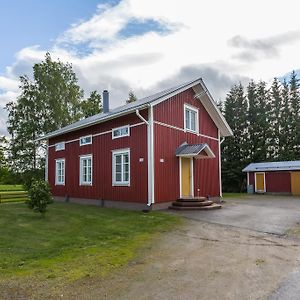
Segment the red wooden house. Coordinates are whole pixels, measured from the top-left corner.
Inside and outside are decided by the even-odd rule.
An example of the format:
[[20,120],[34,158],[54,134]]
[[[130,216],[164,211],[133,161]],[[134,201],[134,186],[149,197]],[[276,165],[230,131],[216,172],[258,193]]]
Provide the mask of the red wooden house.
[[165,207],[180,197],[194,197],[198,196],[216,198],[222,196],[221,185],[221,174],[220,145],[224,137],[232,135],[232,131],[223,117],[203,82],[201,78],[169,89],[120,107],[110,110],[108,104],[108,91],[103,91],[103,113],[87,118],[48,134],[41,139],[48,139],[48,152],[46,176],[51,186],[54,197],[58,200],[67,200],[77,202],[92,203],[110,207],[119,207],[143,209],[147,207],[158,208]]

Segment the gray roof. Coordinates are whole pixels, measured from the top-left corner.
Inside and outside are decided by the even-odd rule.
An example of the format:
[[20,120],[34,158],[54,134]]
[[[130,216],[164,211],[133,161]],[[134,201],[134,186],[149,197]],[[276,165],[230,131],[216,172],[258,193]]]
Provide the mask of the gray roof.
[[[168,96],[177,92],[179,92],[192,86],[199,84],[203,85],[205,92],[207,91],[201,78],[198,78],[193,80],[159,92],[147,97],[138,100],[129,104],[124,105],[111,110],[107,113],[102,113],[86,118],[74,123],[47,134],[37,139],[38,140],[46,139],[60,135],[66,133],[73,131],[99,123],[118,117],[118,116],[130,113],[136,110],[148,107],[150,103]],[[219,111],[217,112],[219,113],[224,127],[228,129],[228,133],[230,133],[226,135],[231,135],[231,130],[229,126],[224,119]],[[214,102],[209,93],[210,101]],[[217,111],[217,108],[215,103],[213,103]]]
[[244,172],[253,172],[258,171],[256,172],[263,171],[283,171],[296,170],[300,170],[300,161],[282,161],[278,162],[270,162],[256,163],[252,163],[242,170]]
[[204,144],[193,144],[195,145],[184,144],[178,147],[175,152],[176,156],[187,155],[197,155],[204,149],[208,146],[206,143],[202,143]]

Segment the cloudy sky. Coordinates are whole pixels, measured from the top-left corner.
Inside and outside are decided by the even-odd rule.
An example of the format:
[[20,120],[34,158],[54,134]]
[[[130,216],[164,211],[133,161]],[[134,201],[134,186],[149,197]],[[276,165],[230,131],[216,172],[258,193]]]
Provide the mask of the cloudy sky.
[[134,90],[139,98],[197,77],[202,77],[216,100],[223,99],[231,85],[239,81],[246,83],[250,79],[270,81],[274,76],[281,77],[294,70],[300,69],[300,22],[297,1],[241,1],[229,0],[225,1],[179,0],[112,0],[108,1],[84,0],[54,0],[50,1],[30,0],[11,0],[0,2],[0,134],[6,134],[6,115],[3,107],[7,102],[15,99],[18,94],[18,79],[20,75],[31,74],[33,64],[43,59],[46,51],[50,52],[53,58],[59,58],[63,61],[72,63],[80,84],[85,91],[109,89],[111,96],[111,107],[123,104],[130,89]]

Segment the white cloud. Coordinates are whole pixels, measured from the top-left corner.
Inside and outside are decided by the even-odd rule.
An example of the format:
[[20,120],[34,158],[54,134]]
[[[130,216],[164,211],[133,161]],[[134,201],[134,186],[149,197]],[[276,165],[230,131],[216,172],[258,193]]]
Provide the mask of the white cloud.
[[[37,46],[29,46],[16,53],[16,61],[12,66],[8,66],[5,74],[0,77],[0,87],[5,93],[12,92],[16,93],[18,76],[25,73],[31,74],[33,64],[43,58],[46,51],[50,51],[53,57],[72,63],[82,86],[88,92],[93,89],[101,90],[108,88],[111,92],[112,106],[118,106],[126,97],[129,89],[133,89],[139,96],[144,96],[160,88],[199,76],[209,83],[213,93],[218,98],[224,98],[226,91],[232,83],[238,80],[246,81],[248,78],[268,80],[300,67],[298,60],[300,42],[299,35],[300,26],[298,15],[297,3],[291,0],[287,0],[284,5],[273,1],[272,6],[266,1],[255,0],[248,3],[236,0],[220,1],[215,0],[207,1],[191,0],[187,1],[157,0],[123,0],[117,6],[99,5],[94,15],[88,20],[71,25],[69,29],[61,34],[54,43],[52,49],[42,49]],[[129,37],[120,36],[120,32],[133,21],[141,23],[148,20],[157,21],[166,32],[151,32]],[[1,94],[0,101],[4,102],[7,96]]]

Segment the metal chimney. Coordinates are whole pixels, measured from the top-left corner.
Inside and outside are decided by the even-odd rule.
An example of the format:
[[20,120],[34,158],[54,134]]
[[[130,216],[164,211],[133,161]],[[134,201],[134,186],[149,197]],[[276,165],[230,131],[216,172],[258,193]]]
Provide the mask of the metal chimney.
[[108,113],[109,111],[109,92],[106,90],[104,90],[103,93],[103,113]]

